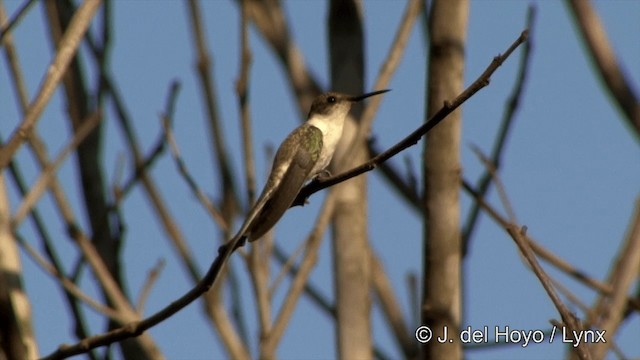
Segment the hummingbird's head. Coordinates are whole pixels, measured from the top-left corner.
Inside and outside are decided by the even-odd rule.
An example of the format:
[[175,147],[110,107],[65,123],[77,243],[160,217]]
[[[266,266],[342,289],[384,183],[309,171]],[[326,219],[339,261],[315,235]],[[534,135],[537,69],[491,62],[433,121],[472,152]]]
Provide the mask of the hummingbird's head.
[[353,96],[335,92],[330,92],[322,94],[316,97],[313,102],[308,115],[308,119],[315,117],[326,119],[344,119],[348,113],[353,103],[360,101],[368,97],[376,95],[390,91],[391,90],[381,90],[357,96]]

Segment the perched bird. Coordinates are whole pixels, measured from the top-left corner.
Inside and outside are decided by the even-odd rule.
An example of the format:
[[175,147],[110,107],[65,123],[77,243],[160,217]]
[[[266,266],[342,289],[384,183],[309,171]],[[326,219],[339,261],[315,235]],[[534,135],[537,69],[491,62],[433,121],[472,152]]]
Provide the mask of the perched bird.
[[257,240],[270,230],[292,204],[306,181],[313,179],[325,171],[333,156],[337,145],[342,136],[344,123],[352,104],[368,97],[384,93],[390,90],[381,90],[357,96],[352,96],[334,92],[321,94],[314,99],[306,122],[290,133],[277,150],[270,174],[263,190],[260,196],[247,215],[243,224],[236,235],[226,245],[233,244],[234,248],[242,246],[247,238],[251,242]]

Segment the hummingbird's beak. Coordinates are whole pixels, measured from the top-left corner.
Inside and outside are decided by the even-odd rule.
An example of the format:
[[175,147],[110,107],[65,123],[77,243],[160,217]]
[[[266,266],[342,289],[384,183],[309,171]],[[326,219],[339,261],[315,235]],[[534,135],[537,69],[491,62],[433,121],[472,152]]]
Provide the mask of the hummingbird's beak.
[[358,102],[366,98],[373,96],[391,91],[390,89],[384,89],[386,90],[381,90],[372,92],[357,96],[351,97],[348,99],[353,102]]

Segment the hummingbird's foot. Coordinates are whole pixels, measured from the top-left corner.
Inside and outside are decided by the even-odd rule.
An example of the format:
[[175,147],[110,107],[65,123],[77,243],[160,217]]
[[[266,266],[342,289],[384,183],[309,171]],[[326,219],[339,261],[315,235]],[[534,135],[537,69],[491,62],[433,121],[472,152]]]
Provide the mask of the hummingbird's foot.
[[223,254],[227,251],[228,243],[226,243],[219,246],[218,251],[218,256],[222,255]]
[[[231,250],[232,252],[245,245],[247,239],[246,236],[244,236],[238,240],[234,248]],[[231,241],[221,245],[218,249],[218,253],[219,255],[224,254],[227,250],[230,245],[231,247],[232,241]]]
[[234,251],[241,247],[242,247],[246,244],[247,238],[246,236],[243,236],[238,242],[235,248],[234,247]]
[[332,176],[331,172],[327,169],[324,169],[317,174],[315,178],[316,181],[322,181],[327,179],[331,177]]

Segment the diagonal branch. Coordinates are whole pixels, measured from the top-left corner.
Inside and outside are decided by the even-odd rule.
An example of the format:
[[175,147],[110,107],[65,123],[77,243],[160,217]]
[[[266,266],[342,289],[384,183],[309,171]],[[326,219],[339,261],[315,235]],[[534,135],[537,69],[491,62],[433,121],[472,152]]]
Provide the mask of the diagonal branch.
[[302,189],[298,195],[292,206],[303,205],[308,198],[313,194],[321,190],[347,180],[364,173],[372,170],[382,163],[409,147],[415,145],[423,136],[446,118],[451,113],[477,92],[488,85],[491,76],[497,69],[511,54],[516,48],[527,40],[528,35],[528,31],[524,30],[521,34],[507,50],[503,55],[496,56],[491,63],[479,78],[474,81],[471,85],[451,102],[445,102],[442,108],[433,115],[428,121],[402,140],[387,150],[370,160],[359,166],[327,179],[313,181]]
[[[582,329],[576,316],[569,311],[555,291],[550,279],[538,262],[534,253],[526,238],[526,227],[519,228],[515,225],[511,224],[505,229],[513,239],[536,275],[547,293],[561,315],[564,325],[569,328],[571,334],[579,334]],[[589,351],[586,344],[574,338],[571,338],[576,355],[582,360],[591,359]]]
[[18,226],[31,211],[41,196],[49,187],[49,185],[54,178],[55,174],[64,161],[86,138],[92,131],[100,123],[101,117],[99,112],[94,112],[87,120],[83,122],[75,133],[72,139],[51,164],[42,170],[39,178],[27,194],[14,215],[12,220],[14,228]]
[[288,75],[288,80],[298,102],[298,109],[300,114],[300,118],[305,119],[306,111],[309,109],[314,97],[320,93],[321,89],[317,81],[307,69],[303,56],[296,44],[292,42],[287,23],[284,18],[284,12],[279,1],[248,1],[248,12],[249,16],[265,39],[274,50]]
[[[516,82],[507,102],[500,126],[500,129],[494,143],[490,161],[495,167],[496,171],[500,168],[501,158],[510,129],[514,121],[520,102],[522,96],[531,58],[532,41],[531,36],[523,47]],[[465,223],[462,237],[463,241],[463,256],[466,256],[470,240],[473,234],[478,217],[480,208],[478,204],[474,202]],[[484,172],[479,181],[477,188],[483,198],[487,192],[491,184],[491,175],[488,170]],[[532,35],[535,21],[536,9],[533,4],[528,9],[526,25]]]
[[[527,236],[527,241],[536,255],[566,274],[586,286],[604,295],[612,295],[613,289],[610,285],[593,278],[583,271],[575,267],[552,252],[545,248],[533,239]],[[487,213],[497,224],[504,228],[508,227],[509,221],[502,216],[481,197],[479,192],[473,189],[468,181],[463,179],[462,184],[462,188],[479,204],[483,211]],[[629,309],[640,311],[640,301],[631,297],[627,297],[626,302]]]
[[637,139],[640,139],[640,97],[628,79],[610,44],[602,24],[590,1],[584,0],[566,0],[567,4],[580,30],[580,34],[586,44],[589,54],[594,61],[595,68],[604,84],[635,133]]

